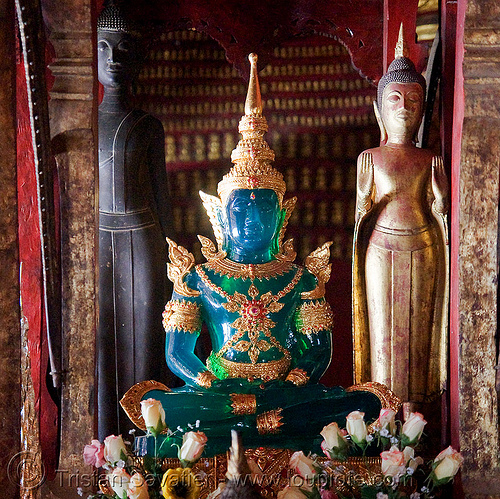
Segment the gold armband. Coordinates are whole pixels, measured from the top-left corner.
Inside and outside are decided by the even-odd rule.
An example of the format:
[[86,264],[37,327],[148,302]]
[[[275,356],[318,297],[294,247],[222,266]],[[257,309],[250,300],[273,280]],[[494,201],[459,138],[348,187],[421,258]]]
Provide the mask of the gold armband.
[[268,411],[258,415],[256,419],[257,423],[257,430],[260,435],[272,434],[276,434],[280,433],[280,428],[284,423],[281,422],[282,418],[282,414],[281,416],[282,408],[277,408],[279,409]]
[[166,305],[163,314],[163,326],[166,332],[175,330],[184,331],[190,333],[195,333],[201,330],[200,306],[196,303],[184,300],[171,300]]
[[231,399],[231,405],[233,414],[242,415],[255,414],[257,408],[256,397],[254,394],[241,394],[233,393],[230,395]]
[[306,371],[298,368],[295,368],[290,371],[285,379],[287,381],[289,381],[293,383],[297,386],[302,386],[308,383],[309,379],[310,379]]
[[210,388],[213,381],[218,379],[216,376],[209,371],[201,371],[195,379],[195,382],[200,386],[207,389]]
[[297,329],[304,334],[314,334],[324,330],[331,330],[333,326],[333,314],[329,304],[325,301],[313,301],[301,305],[298,311],[296,321],[297,319]]

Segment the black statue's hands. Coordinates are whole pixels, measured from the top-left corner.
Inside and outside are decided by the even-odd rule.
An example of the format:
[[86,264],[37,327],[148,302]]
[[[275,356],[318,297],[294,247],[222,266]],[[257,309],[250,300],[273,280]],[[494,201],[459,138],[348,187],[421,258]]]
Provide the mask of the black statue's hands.
[[371,153],[366,152],[361,154],[358,160],[357,194],[357,210],[361,213],[365,213],[371,209],[371,200],[374,183],[374,172],[373,157]]

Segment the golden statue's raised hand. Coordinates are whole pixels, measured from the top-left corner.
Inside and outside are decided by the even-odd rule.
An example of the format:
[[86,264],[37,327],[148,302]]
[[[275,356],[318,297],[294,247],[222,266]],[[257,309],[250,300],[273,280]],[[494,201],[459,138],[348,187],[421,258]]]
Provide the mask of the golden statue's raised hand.
[[449,201],[448,196],[449,188],[447,176],[445,172],[443,160],[441,156],[434,156],[432,159],[432,189],[435,199],[433,205],[434,210],[438,213],[443,214],[447,213],[449,208]]
[[372,153],[368,152],[360,154],[358,161],[357,190],[357,211],[362,214],[367,212],[370,210],[372,202],[372,195],[374,184],[374,169]]

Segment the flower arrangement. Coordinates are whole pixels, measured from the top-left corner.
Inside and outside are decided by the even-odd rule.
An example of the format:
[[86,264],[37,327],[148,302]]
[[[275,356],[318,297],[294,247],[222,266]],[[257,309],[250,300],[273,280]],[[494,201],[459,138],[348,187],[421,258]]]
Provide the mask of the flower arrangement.
[[345,478],[350,472],[342,464],[335,467],[331,461],[320,463],[318,459],[306,456],[300,451],[293,454],[290,460],[290,468],[294,474],[288,486],[278,493],[278,499],[342,499],[351,498],[372,499],[430,499],[438,496],[442,486],[452,481],[463,461],[462,455],[450,446],[437,455],[429,465],[430,471],[426,474],[423,469],[424,459],[414,455],[426,424],[424,417],[419,413],[411,413],[403,424],[395,419],[396,413],[390,409],[382,409],[378,418],[370,431],[366,426],[363,413],[358,411],[351,412],[346,418],[346,429],[340,429],[336,422],[325,426],[321,432],[323,439],[321,447],[328,460],[345,461],[351,455],[361,453],[369,469],[368,460],[365,456],[370,446],[380,452],[381,463],[379,474],[373,468],[370,481],[362,475],[350,474],[350,481]]
[[192,472],[192,467],[201,458],[207,439],[204,433],[197,431],[189,431],[184,433],[181,440],[179,435],[178,456],[181,464],[180,468],[167,470],[164,474],[161,462],[157,457],[160,450],[157,445],[157,437],[166,430],[170,436],[175,436],[175,432],[168,430],[165,421],[165,413],[159,401],[153,399],[141,400],[141,411],[147,430],[147,434],[153,436],[155,441],[155,449],[154,456],[146,456],[141,460],[129,449],[130,444],[124,441],[122,436],[109,435],[102,444],[97,440],[92,440],[91,444],[85,446],[83,453],[84,463],[102,469],[104,473],[100,476],[99,483],[101,491],[98,495],[90,495],[87,499],[161,499],[195,499],[199,496],[200,488],[199,477]]

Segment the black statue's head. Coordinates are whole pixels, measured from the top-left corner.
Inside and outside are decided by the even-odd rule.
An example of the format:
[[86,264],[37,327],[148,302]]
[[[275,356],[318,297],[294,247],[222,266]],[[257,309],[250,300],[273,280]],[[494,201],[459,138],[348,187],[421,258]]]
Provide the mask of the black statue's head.
[[140,50],[138,42],[138,34],[135,27],[123,14],[122,10],[113,4],[104,8],[99,17],[97,25],[98,73],[99,81],[106,87],[113,87],[118,88],[126,86],[134,77],[138,70],[140,58]]

